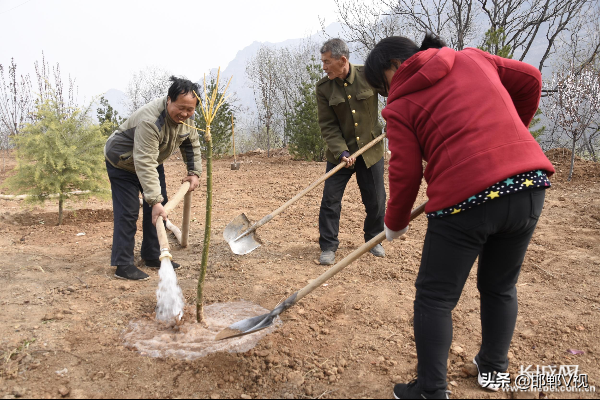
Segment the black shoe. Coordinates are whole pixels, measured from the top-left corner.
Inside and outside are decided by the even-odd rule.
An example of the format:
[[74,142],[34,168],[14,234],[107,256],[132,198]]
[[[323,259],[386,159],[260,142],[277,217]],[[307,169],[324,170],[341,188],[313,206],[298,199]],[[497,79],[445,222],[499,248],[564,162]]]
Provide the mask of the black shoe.
[[137,280],[141,281],[150,279],[148,275],[133,265],[126,265],[124,266],[117,266],[117,268],[114,276],[119,279],[130,280]]
[[496,392],[499,391],[502,386],[501,382],[498,381],[499,376],[497,371],[483,371],[480,367],[481,362],[478,354],[473,360],[473,362],[476,366],[478,371],[478,381],[479,385],[485,389]]
[[432,392],[425,392],[418,384],[416,379],[407,384],[399,384],[395,385],[394,390],[394,398],[397,399],[449,399],[448,394],[451,394],[451,392],[447,390],[439,390]]
[[[145,264],[146,267],[153,268],[159,268],[161,267],[161,263],[160,259],[156,259],[154,260],[144,260]],[[181,265],[172,261],[171,263],[172,263],[174,269],[178,269],[180,266]]]

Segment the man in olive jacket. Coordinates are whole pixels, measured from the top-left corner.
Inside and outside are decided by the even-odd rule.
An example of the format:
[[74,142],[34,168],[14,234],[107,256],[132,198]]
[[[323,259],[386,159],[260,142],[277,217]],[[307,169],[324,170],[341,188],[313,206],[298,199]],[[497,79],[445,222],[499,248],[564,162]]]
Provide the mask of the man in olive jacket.
[[[357,158],[351,158],[350,155],[366,145],[383,132],[378,119],[379,114],[377,93],[367,84],[363,74],[362,66],[349,64],[349,48],[341,39],[333,39],[326,42],[320,50],[323,69],[328,75],[317,83],[316,88],[318,107],[318,117],[322,135],[327,145],[327,173],[342,161],[347,166],[325,182],[319,220],[321,254],[320,261],[324,266],[334,264],[339,242],[338,237],[342,198],[348,181],[355,172],[367,215],[364,224],[364,238],[367,242],[384,230],[384,221],[386,197],[383,175],[384,169],[384,147],[382,141]],[[371,252],[374,256],[385,257],[383,246],[378,245]]]
[[[168,91],[168,96],[154,100],[134,112],[108,139],[104,149],[107,170],[111,184],[114,216],[114,229],[111,264],[117,267],[115,277],[132,280],[146,280],[149,276],[134,265],[134,249],[139,211],[139,192],[143,192],[143,239],[141,249],[141,256],[147,267],[160,268],[160,251],[155,224],[159,215],[166,221],[167,215],[163,207],[168,200],[167,196],[163,162],[179,147],[188,172],[181,182],[190,181],[190,192],[198,187],[201,170],[201,158],[199,138],[196,130],[186,125],[194,126],[194,113],[198,103],[193,91],[199,92],[197,85],[188,80],[171,77],[172,84]],[[176,263],[172,263],[175,268],[180,266]]]

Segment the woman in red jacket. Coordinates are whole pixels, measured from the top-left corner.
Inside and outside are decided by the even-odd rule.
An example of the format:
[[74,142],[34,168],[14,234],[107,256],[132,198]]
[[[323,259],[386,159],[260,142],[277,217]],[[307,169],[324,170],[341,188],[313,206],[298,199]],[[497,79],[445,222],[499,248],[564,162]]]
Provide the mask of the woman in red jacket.
[[[477,281],[481,304],[482,345],[474,360],[479,370],[479,384],[492,390],[498,390],[508,366],[507,356],[516,321],[518,304],[515,286],[528,245],[543,207],[545,192],[554,169],[527,128],[539,105],[542,84],[540,72],[529,64],[494,56],[472,47],[458,52],[445,46],[440,39],[428,34],[421,47],[405,37],[389,37],[378,43],[365,61],[366,80],[381,93],[388,95],[387,107],[381,113],[386,120],[391,156],[389,168],[390,197],[385,218],[386,237],[391,241],[406,232],[412,207],[424,174],[428,187],[428,226],[420,269],[416,282],[416,296],[414,306],[414,331],[418,357],[418,379],[408,384],[395,385],[395,398],[447,398],[446,383],[448,353],[452,340],[452,311],[459,300],[464,284],[475,261],[479,256]],[[423,172],[422,159],[428,163]]]

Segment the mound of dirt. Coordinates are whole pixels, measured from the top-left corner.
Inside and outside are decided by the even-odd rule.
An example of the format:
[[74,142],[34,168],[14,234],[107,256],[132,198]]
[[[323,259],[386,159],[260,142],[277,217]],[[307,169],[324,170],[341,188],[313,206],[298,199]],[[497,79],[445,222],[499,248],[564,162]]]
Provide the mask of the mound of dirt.
[[[552,181],[564,182],[567,181],[569,174],[572,154],[570,150],[565,148],[555,148],[545,153],[556,169],[556,174],[552,177]],[[593,182],[597,182],[600,177],[600,163],[586,160],[576,155],[575,160],[572,181],[590,180]]]
[[266,158],[268,153],[272,157],[285,157],[290,156],[289,149],[285,147],[283,148],[274,148],[269,151],[258,148],[252,151],[244,153],[238,155],[238,157],[257,157]]
[[[80,225],[84,223],[113,222],[113,213],[111,209],[98,209],[94,210],[90,209],[82,209],[74,211],[65,211],[63,218],[63,225]],[[45,224],[52,225],[57,223],[58,214],[55,212],[37,213],[25,212],[10,215],[6,214],[2,215],[3,219],[16,225],[24,226],[47,225]]]

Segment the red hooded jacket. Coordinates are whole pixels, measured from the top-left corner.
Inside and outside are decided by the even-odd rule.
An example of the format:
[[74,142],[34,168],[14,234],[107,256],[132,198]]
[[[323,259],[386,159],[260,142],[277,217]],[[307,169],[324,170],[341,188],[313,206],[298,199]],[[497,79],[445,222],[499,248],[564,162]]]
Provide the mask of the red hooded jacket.
[[386,108],[381,112],[386,121],[391,155],[389,166],[390,198],[385,218],[386,226],[397,232],[408,225],[411,209],[415,201],[423,175],[422,158],[428,163],[424,173],[428,185],[427,194],[429,200],[425,212],[434,212],[454,205],[513,175],[540,169],[552,176],[554,168],[530,133],[528,127],[538,107],[541,95],[541,74],[536,68],[525,63],[491,55],[478,49],[470,48],[458,52],[446,47],[440,49],[431,49],[417,53],[403,63],[393,77]]

